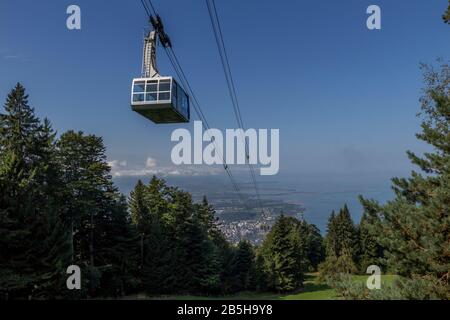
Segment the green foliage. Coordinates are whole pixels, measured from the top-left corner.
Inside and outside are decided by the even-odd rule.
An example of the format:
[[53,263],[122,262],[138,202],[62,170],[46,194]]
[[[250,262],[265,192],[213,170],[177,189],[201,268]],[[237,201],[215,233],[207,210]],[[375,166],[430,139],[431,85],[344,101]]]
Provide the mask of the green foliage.
[[353,274],[357,272],[357,268],[349,251],[345,247],[340,256],[330,255],[326,257],[325,261],[319,265],[319,280],[326,282],[332,286],[344,275],[348,275]]
[[343,298],[347,300],[366,300],[369,298],[370,292],[367,288],[363,282],[355,281],[351,275],[347,273],[343,273],[336,276],[333,280],[328,282],[334,287],[338,295]]
[[227,274],[230,262],[229,245],[224,239],[218,228],[214,211],[205,198],[200,204],[193,204],[190,194],[171,187],[167,186],[164,180],[153,177],[147,186],[139,181],[130,197],[130,206],[133,222],[141,237],[142,272],[143,284],[146,291],[153,294],[162,293],[187,292],[208,294],[220,292],[230,289],[231,284],[222,282],[230,278]]
[[328,256],[332,255],[339,257],[345,249],[351,256],[353,260],[356,259],[359,250],[358,245],[358,241],[357,230],[353,222],[349,211],[346,204],[339,212],[337,215],[333,211],[329,219],[328,226],[328,231],[326,239],[326,251]]
[[361,199],[366,211],[373,212],[377,215],[374,226],[377,236],[377,241],[385,250],[387,264],[396,272],[405,278],[400,288],[401,294],[407,298],[435,298],[448,299],[450,295],[450,228],[450,86],[450,67],[442,61],[441,70],[436,70],[431,67],[424,66],[425,82],[426,86],[422,100],[422,115],[424,119],[422,125],[422,132],[416,136],[431,146],[433,150],[420,157],[411,152],[407,152],[413,164],[419,167],[424,174],[413,171],[410,178],[396,178],[392,180],[396,198],[385,205],[381,205],[375,202]]
[[130,194],[130,208],[131,218],[133,223],[137,229],[140,234],[145,234],[149,226],[146,225],[146,223],[150,222],[149,211],[146,205],[146,186],[139,180],[134,189]]
[[283,292],[292,291],[298,289],[302,286],[304,278],[304,272],[309,268],[310,264],[308,257],[307,239],[310,235],[306,232],[307,228],[302,225],[306,223],[293,218],[281,215],[276,222],[267,236],[259,251],[260,259],[259,263],[262,270],[261,272],[265,275],[268,289]]
[[358,231],[354,224],[347,206],[346,204],[339,212],[336,216],[334,210],[329,218],[328,227],[328,232],[325,239],[326,249],[326,260],[319,268],[322,278],[333,277],[338,274],[343,273],[355,272],[357,262],[359,258],[360,249],[359,244]]
[[[126,287],[132,287],[135,280],[131,275],[135,273],[137,261],[137,255],[134,245],[136,241],[136,236],[128,214],[126,201],[119,193],[113,184],[110,172],[110,168],[106,160],[105,149],[101,138],[91,135],[85,135],[81,132],[70,131],[63,134],[57,143],[58,159],[62,168],[62,176],[66,201],[65,220],[71,227],[72,241],[73,263],[96,271],[87,273],[88,277],[95,277],[89,280],[89,296],[110,294],[119,295],[126,291]],[[104,283],[108,283],[108,289],[104,290]]]
[[[305,272],[319,270],[322,279],[335,287],[342,297],[352,299],[449,299],[450,156],[450,68],[444,62],[439,72],[425,66],[426,89],[421,100],[424,119],[421,133],[416,136],[434,148],[422,157],[408,151],[409,158],[423,173],[413,172],[408,179],[392,179],[396,198],[384,205],[361,198],[364,210],[360,224],[355,227],[347,206],[330,216],[325,241],[315,226],[291,217],[280,216],[260,248],[255,249],[249,242],[241,242],[236,247],[229,244],[220,230],[213,208],[205,198],[199,203],[194,203],[190,194],[166,184],[164,180],[153,177],[147,186],[139,180],[128,202],[113,184],[102,138],[73,131],[65,132],[58,140],[48,120],[42,121],[35,116],[23,87],[19,83],[7,97],[4,114],[0,115],[0,255],[0,298],[15,299],[80,298],[103,296],[120,296],[141,290],[154,294],[186,293],[209,295],[245,291],[267,290],[286,292],[302,289]],[[364,271],[372,263],[400,274],[401,279],[383,289],[369,291],[359,283],[351,282],[350,274]],[[65,269],[71,264],[78,264],[83,271],[81,292],[71,293],[65,289]]]
[[139,255],[137,246],[138,238],[135,230],[132,226],[130,217],[127,211],[127,203],[124,196],[118,198],[111,208],[110,216],[105,220],[102,221],[102,232],[104,236],[99,238],[97,249],[101,254],[101,261],[99,258],[99,262],[101,273],[101,294],[106,296],[110,295],[121,296],[129,292],[133,292],[139,288],[140,282],[138,278],[138,259]]
[[377,240],[377,236],[374,232],[373,225],[373,219],[376,219],[376,217],[372,216],[368,213],[364,212],[358,229],[359,241],[359,246],[360,250],[359,255],[359,269],[360,273],[365,273],[367,269],[370,265],[384,266],[383,259],[383,251],[382,247],[378,244]]
[[382,280],[380,289],[368,290],[366,283],[367,277],[363,277],[363,280],[354,278],[356,277],[348,274],[342,274],[334,281],[333,286],[335,289],[338,296],[347,300],[401,300],[406,299],[400,294],[399,287],[399,280],[397,279],[392,282],[384,281]]
[[[283,217],[277,222],[257,256],[250,243],[242,242],[236,247],[229,244],[220,230],[213,208],[205,197],[201,203],[193,203],[191,195],[176,188],[167,186],[164,180],[153,177],[148,185],[138,182],[127,203],[113,184],[102,138],[70,130],[57,138],[48,120],[40,121],[29,106],[24,88],[18,84],[8,97],[4,113],[0,117],[0,185],[2,192],[0,199],[0,292],[1,298],[69,298],[73,299],[103,296],[119,296],[142,289],[152,294],[171,293],[188,293],[213,294],[242,291],[267,290],[288,291],[298,289],[302,284],[305,270],[315,270],[323,258],[323,240],[317,228],[302,221]],[[66,269],[72,263],[82,268],[82,291],[70,292],[65,288]]]
[[[28,104],[28,98],[23,87],[19,83],[8,96],[5,106],[5,113],[0,115],[0,185],[2,192],[0,196],[0,296],[10,299],[77,298],[91,294],[111,295],[124,292],[128,289],[134,267],[134,252],[131,242],[135,237],[128,215],[126,203],[112,184],[103,144],[100,138],[70,131],[64,134],[57,140],[48,120],[41,121],[34,115],[34,111]],[[70,264],[78,264],[83,270],[83,281],[90,289],[77,294],[69,293],[65,286],[66,270]]]
[[443,16],[443,19],[445,23],[450,24],[450,0],[449,0],[449,4],[447,9]]
[[340,273],[347,274],[353,274],[357,272],[357,268],[353,260],[353,258],[350,251],[348,251],[348,249],[344,247],[343,251],[342,251],[340,256],[337,258],[335,267]]
[[381,265],[382,249],[378,244],[372,232],[373,212],[364,213],[361,219],[359,226],[355,226],[353,222],[349,211],[346,205],[336,215],[333,211],[329,219],[328,226],[328,232],[325,240],[326,244],[326,251],[327,255],[325,261],[319,266],[320,280],[329,282],[331,284],[338,283],[340,278],[350,274],[361,273],[365,273],[369,265]]
[[317,271],[319,265],[325,258],[325,251],[324,240],[319,230],[316,225],[304,223],[303,222],[302,227],[306,229],[302,232],[305,232],[306,236],[305,240],[307,244],[305,244],[307,252],[309,266],[307,271]]
[[402,299],[417,300],[429,300],[448,299],[449,292],[448,291],[448,287],[445,286],[440,279],[432,275],[414,275],[410,278],[403,278],[396,282],[396,287],[399,295]]
[[253,291],[256,287],[255,253],[253,247],[249,242],[243,241],[238,244],[237,249],[234,255],[232,263],[232,275],[233,277],[231,286],[232,286],[231,292]]
[[0,115],[0,187],[2,191],[0,195],[0,296],[15,299],[55,297],[60,290],[61,276],[68,261],[67,248],[68,240],[66,227],[60,218],[62,211],[60,195],[57,191],[61,184],[58,165],[55,161],[55,135],[48,120],[41,121],[35,116],[34,111],[28,104],[28,98],[22,85],[17,84],[8,96],[5,106],[5,113]]

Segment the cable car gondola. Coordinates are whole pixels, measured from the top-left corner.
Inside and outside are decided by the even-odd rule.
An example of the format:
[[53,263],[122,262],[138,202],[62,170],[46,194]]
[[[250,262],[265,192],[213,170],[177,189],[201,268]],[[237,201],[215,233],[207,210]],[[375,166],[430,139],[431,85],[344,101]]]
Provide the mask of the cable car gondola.
[[157,15],[156,19],[152,17],[151,21],[155,30],[150,32],[144,41],[144,45],[142,69],[142,77],[133,79],[131,97],[131,104],[132,110],[136,112],[157,124],[172,123],[188,123],[190,119],[190,110],[189,97],[183,89],[173,77],[160,75],[156,67],[156,43],[158,34],[163,46],[167,47],[171,46],[170,40],[164,31],[160,18]]

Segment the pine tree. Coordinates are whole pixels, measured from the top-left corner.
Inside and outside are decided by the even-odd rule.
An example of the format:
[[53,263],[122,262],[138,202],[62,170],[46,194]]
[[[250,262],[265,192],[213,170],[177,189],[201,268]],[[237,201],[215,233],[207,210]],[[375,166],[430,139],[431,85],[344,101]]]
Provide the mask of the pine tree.
[[175,202],[174,196],[174,192],[177,189],[168,187],[166,183],[163,179],[159,179],[155,176],[153,176],[147,188],[147,199],[146,199],[149,211],[152,216],[158,217],[164,224],[169,225],[173,224],[174,220],[174,216],[172,213],[174,208],[170,206]]
[[218,227],[214,228],[212,234],[210,231],[210,239],[215,249],[215,256],[218,260],[219,264],[220,276],[220,293],[224,294],[232,292],[234,283],[233,265],[235,254],[235,249],[226,239],[224,235]]
[[349,211],[346,204],[339,212],[336,216],[333,210],[329,220],[328,225],[328,229],[326,241],[327,245],[327,255],[332,255],[339,257],[342,253],[345,248],[354,260],[357,256],[358,250],[358,245],[357,230],[353,222]]
[[139,250],[136,244],[138,237],[131,223],[131,218],[127,211],[127,203],[124,196],[120,196],[117,200],[111,204],[110,215],[101,225],[104,236],[100,238],[97,246],[102,248],[101,260],[100,262],[102,274],[101,281],[101,290],[105,296],[122,296],[128,292],[132,292],[139,288],[138,273]]
[[33,298],[65,298],[70,295],[66,290],[66,280],[67,276],[66,271],[68,266],[71,265],[70,242],[70,235],[67,227],[55,208],[50,207],[44,216],[45,220],[35,230],[39,233],[34,236],[40,239],[44,239],[36,256],[38,256],[43,267],[39,270],[35,264],[35,270],[41,272],[41,279],[38,284],[33,287],[32,294]]
[[196,212],[196,206],[193,205],[191,195],[187,193],[174,188],[170,188],[171,198],[175,205],[171,213],[172,222],[170,227],[174,232],[174,248],[177,264],[174,271],[177,276],[177,282],[181,291],[188,291],[192,290],[195,292],[218,291],[220,276],[219,263],[215,254],[214,248],[209,240],[207,232],[204,228],[203,221],[200,220],[200,216]]
[[131,216],[132,221],[136,229],[139,234],[140,240],[139,239],[141,268],[143,267],[144,261],[144,247],[145,237],[148,232],[150,227],[149,224],[152,223],[147,204],[146,199],[146,186],[139,179],[134,189],[130,194],[130,199],[129,204]]
[[[101,292],[102,278],[102,271],[106,271],[115,266],[111,261],[112,257],[111,247],[118,245],[116,254],[120,256],[121,246],[116,241],[121,241],[113,228],[115,219],[118,218],[129,227],[130,223],[129,219],[124,220],[127,213],[121,196],[113,184],[109,166],[106,160],[105,148],[102,139],[93,135],[85,135],[81,132],[68,131],[61,136],[58,142],[58,159],[62,169],[67,209],[65,217],[67,223],[71,225],[72,233],[72,243],[73,261],[85,271],[86,285],[89,289],[89,295],[94,296]],[[134,237],[129,233],[130,240]],[[128,231],[124,236],[128,236]]]
[[255,269],[255,255],[254,250],[252,246],[249,242],[245,241],[241,241],[238,245],[235,253],[233,258],[232,267],[232,273],[233,277],[232,282],[232,291],[234,292],[249,291],[254,290],[256,286]]
[[270,285],[269,280],[268,273],[265,268],[265,259],[263,256],[263,252],[264,252],[261,247],[256,248],[255,270],[255,274],[256,290],[260,292],[266,292],[271,289],[269,286]]
[[360,253],[359,260],[360,272],[365,273],[368,267],[372,265],[382,266],[382,257],[383,255],[381,246],[377,243],[376,236],[372,234],[371,227],[371,220],[367,213],[364,212],[361,219],[358,230],[359,240]]
[[335,211],[333,210],[329,218],[327,226],[327,233],[325,241],[326,241],[326,252],[327,256],[338,256],[340,251],[340,246],[338,242],[338,235],[336,217]]
[[202,225],[203,229],[207,231],[209,235],[214,236],[214,233],[216,233],[218,228],[217,219],[215,215],[215,211],[213,207],[209,204],[207,199],[205,195],[200,204],[196,205],[195,211],[199,221]]
[[349,211],[347,205],[344,205],[344,208],[341,209],[337,217],[338,229],[338,239],[340,250],[337,256],[341,255],[344,250],[352,257],[353,261],[356,261],[357,257],[359,251],[358,244],[357,230],[354,224]]
[[168,225],[164,219],[170,220],[168,215],[169,207],[169,189],[163,180],[160,180],[153,176],[148,186],[144,185],[140,179],[130,195],[129,205],[132,222],[138,233],[139,237],[138,243],[140,260],[140,275],[142,282],[143,289],[147,292],[151,294],[172,293],[176,283],[176,279],[170,268],[175,265],[174,261],[173,240],[169,235]]
[[149,215],[149,211],[147,205],[145,197],[146,197],[146,186],[139,179],[134,189],[130,194],[130,200],[129,204],[131,216],[132,221],[138,230],[140,234],[145,234],[146,232]]
[[447,9],[443,16],[443,19],[445,23],[450,24],[450,0],[449,0],[449,4]]
[[[101,138],[72,131],[66,132],[57,140],[48,120],[40,121],[29,106],[24,88],[19,84],[8,97],[5,114],[0,115],[0,230],[0,298],[41,298],[54,297],[81,298],[97,296],[119,296],[143,287],[150,293],[189,293],[214,294],[227,292],[231,286],[233,250],[219,229],[214,210],[205,199],[199,204],[194,204],[190,194],[166,185],[165,181],[153,177],[148,186],[138,183],[130,198],[130,216],[127,202],[113,184],[109,166],[106,161],[105,148]],[[66,269],[69,264],[76,264],[82,268],[82,291],[76,294],[68,294],[65,288]]]
[[333,282],[342,274],[355,273],[357,270],[357,260],[359,257],[359,253],[358,232],[353,222],[349,211],[346,204],[339,212],[336,216],[334,210],[329,217],[327,234],[325,239],[326,249],[326,256],[325,261],[318,266],[321,280],[325,280]]
[[28,101],[29,96],[25,93],[25,89],[19,82],[8,96],[5,106],[5,114],[0,114],[0,144],[3,152],[9,150],[14,152],[18,155],[22,156],[22,160],[24,160],[25,164],[31,164],[35,157],[34,151],[37,149],[37,142],[36,138],[41,130],[40,120],[34,115],[34,109],[29,106]]
[[217,227],[213,209],[205,199],[199,204],[193,204],[191,195],[176,188],[168,187],[164,180],[153,177],[147,187],[138,183],[132,194],[130,204],[135,225],[145,234],[144,241],[144,250],[143,281],[145,289],[152,294],[161,293],[216,293],[223,292],[228,286],[221,281],[227,278],[225,269],[229,261],[228,245]]
[[167,234],[166,227],[158,221],[154,220],[150,226],[144,240],[145,253],[144,258],[143,272],[141,273],[143,287],[145,291],[151,294],[169,294],[175,292],[177,284],[173,269],[172,268],[176,265],[174,253],[173,244]]
[[324,241],[319,229],[314,225],[303,222],[303,231],[306,236],[305,242],[306,241],[307,258],[310,271],[317,271],[318,266],[325,258],[325,252]]
[[450,84],[450,66],[442,61],[441,70],[436,70],[431,67],[424,66],[424,71],[426,88],[422,100],[422,115],[424,119],[421,133],[417,134],[417,138],[432,146],[432,151],[425,154],[421,157],[411,152],[407,153],[413,164],[419,167],[424,174],[414,171],[409,178],[394,178],[392,182],[396,198],[385,205],[381,205],[373,201],[361,200],[367,211],[376,212],[378,219],[374,225],[374,234],[377,234],[377,240],[385,250],[388,266],[404,278],[399,287],[404,297],[409,298],[439,298],[446,299],[450,298],[450,228]]
[[8,96],[5,106],[5,113],[0,115],[0,185],[2,192],[0,196],[0,288],[4,288],[9,298],[32,298],[55,297],[61,289],[61,276],[68,265],[67,254],[67,230],[61,218],[61,197],[56,191],[61,185],[57,163],[51,160],[55,157],[54,133],[48,120],[42,122],[35,116],[34,111],[28,104],[28,98],[22,85],[18,84]]
[[184,289],[192,292],[204,293],[217,292],[220,287],[220,267],[218,258],[215,254],[214,248],[212,244],[208,239],[207,235],[201,228],[200,222],[194,217],[187,220],[180,235],[179,241],[180,247],[184,247],[185,253],[181,256],[184,263],[184,276],[181,281],[185,284]]
[[301,287],[305,269],[303,252],[302,248],[303,244],[299,235],[298,220],[281,215],[272,228],[262,245],[260,252],[263,262],[263,270],[267,277],[268,285],[269,289],[279,291],[292,291]]

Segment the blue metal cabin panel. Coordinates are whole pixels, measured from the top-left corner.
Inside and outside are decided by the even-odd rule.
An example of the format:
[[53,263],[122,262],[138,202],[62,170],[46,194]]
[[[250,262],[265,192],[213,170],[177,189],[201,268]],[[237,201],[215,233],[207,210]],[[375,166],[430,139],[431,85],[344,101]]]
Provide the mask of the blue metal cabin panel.
[[172,86],[172,103],[175,109],[183,116],[188,120],[190,119],[189,100],[188,96],[187,95],[181,86],[173,79]]

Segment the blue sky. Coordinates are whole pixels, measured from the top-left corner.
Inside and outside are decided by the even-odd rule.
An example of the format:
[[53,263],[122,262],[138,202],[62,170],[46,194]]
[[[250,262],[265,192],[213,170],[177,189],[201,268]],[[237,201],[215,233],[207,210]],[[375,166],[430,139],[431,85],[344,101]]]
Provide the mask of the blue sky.
[[[434,62],[437,57],[450,58],[450,28],[440,20],[448,0],[364,0],[320,1],[216,0],[240,101],[244,122],[248,128],[280,128],[280,174],[329,173],[351,175],[405,173],[410,169],[405,150],[423,151],[426,147],[413,136],[419,129],[418,111],[421,82],[420,62]],[[0,6],[0,95],[3,101],[8,91],[19,81],[25,85],[38,115],[49,117],[59,133],[72,129],[103,136],[110,159],[130,173],[145,169],[170,168],[171,132],[181,125],[158,126],[132,112],[129,105],[131,80],[140,74],[143,29],[146,25],[146,17],[139,0],[121,1],[86,0],[58,1],[2,0]],[[163,19],[175,50],[212,127],[223,129],[236,126],[204,0],[153,0]],[[80,5],[82,12],[82,31],[69,31],[66,27],[66,8],[71,4]],[[382,31],[369,31],[366,27],[366,8],[372,3],[382,8]],[[165,75],[175,75],[163,52],[159,47],[159,71]],[[210,168],[198,168],[198,172],[208,172]]]

